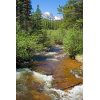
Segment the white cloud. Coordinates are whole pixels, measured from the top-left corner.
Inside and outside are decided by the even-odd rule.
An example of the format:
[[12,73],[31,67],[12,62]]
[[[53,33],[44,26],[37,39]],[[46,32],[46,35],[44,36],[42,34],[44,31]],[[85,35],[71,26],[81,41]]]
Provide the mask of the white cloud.
[[61,16],[55,16],[55,20],[60,20],[64,17]]
[[54,16],[52,13],[48,12],[44,12],[42,15],[42,17],[47,19],[54,20],[60,20],[64,18],[61,16]]

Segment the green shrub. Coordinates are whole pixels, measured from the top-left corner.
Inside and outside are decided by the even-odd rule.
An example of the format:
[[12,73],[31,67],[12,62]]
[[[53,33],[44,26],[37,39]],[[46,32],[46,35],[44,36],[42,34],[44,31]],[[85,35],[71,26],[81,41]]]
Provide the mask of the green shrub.
[[21,29],[19,24],[17,22],[16,31],[16,57],[19,58],[26,59],[30,59],[34,54],[35,53],[41,51],[43,48],[43,44],[41,43],[39,43],[39,39],[40,39],[39,35],[33,34],[30,35],[28,32],[26,33],[27,32]]
[[48,33],[48,37],[50,40],[50,44],[55,44],[56,43],[60,44],[61,43],[62,44],[64,36],[65,36],[66,32],[66,30],[64,29],[59,29],[57,30],[48,30],[47,35]]
[[73,28],[72,28],[68,30],[66,35],[63,41],[65,52],[66,50],[66,54],[67,52],[71,57],[76,55],[77,54],[82,54],[83,48],[83,36],[82,32],[83,34],[82,30]]
[[33,56],[34,53],[42,50],[43,49],[43,45],[42,44],[38,44],[37,37],[38,39],[38,36],[32,35],[30,36],[24,33],[20,33],[22,34],[17,34],[16,36],[17,38],[16,39],[16,43],[17,49],[16,47],[17,51],[16,49],[17,56],[22,58],[27,59]]

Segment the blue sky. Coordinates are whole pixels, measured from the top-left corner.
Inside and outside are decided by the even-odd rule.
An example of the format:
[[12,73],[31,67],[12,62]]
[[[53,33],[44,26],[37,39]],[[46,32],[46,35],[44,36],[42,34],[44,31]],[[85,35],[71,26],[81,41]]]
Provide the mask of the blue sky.
[[55,16],[59,16],[57,9],[59,5],[65,5],[67,3],[65,2],[69,0],[31,0],[33,10],[34,8],[34,11],[39,3],[40,8],[42,12],[50,12]]

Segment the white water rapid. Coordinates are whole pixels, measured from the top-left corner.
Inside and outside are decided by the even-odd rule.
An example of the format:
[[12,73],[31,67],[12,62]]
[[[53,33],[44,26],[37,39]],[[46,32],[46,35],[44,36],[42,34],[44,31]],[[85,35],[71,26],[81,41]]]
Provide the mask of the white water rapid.
[[[44,87],[43,91],[46,92],[50,97],[51,95],[52,100],[83,100],[83,86],[82,85],[78,86],[76,86],[70,90],[69,90],[66,92],[62,90],[58,89],[52,88],[52,82],[54,78],[53,79],[52,75],[49,75],[49,76],[41,74],[37,72],[33,71],[32,74],[33,72],[33,77],[34,77],[38,80],[42,81],[44,85],[43,89]],[[17,72],[16,77],[16,79],[19,79],[21,75],[21,72]]]

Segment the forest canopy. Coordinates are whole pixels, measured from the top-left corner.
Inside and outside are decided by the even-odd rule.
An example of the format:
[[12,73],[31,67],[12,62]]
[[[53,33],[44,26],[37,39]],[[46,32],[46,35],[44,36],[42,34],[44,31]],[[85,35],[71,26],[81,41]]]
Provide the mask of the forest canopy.
[[55,44],[62,44],[64,47],[65,51],[68,55],[72,55],[75,56],[75,55],[80,53],[82,54],[83,45],[82,41],[83,29],[83,0],[68,0],[64,6],[59,6],[58,8],[58,12],[62,14],[63,18],[64,19],[58,20],[53,20],[45,19],[42,17],[42,13],[40,8],[38,4],[37,7],[35,11],[33,13],[32,11],[32,7],[31,0],[17,0],[16,3],[16,22],[17,20],[16,29],[16,40],[17,40],[16,44],[17,48],[16,46],[17,53],[16,51],[17,62],[19,63],[26,60],[30,60],[34,55],[36,52],[40,52],[44,50],[44,48],[47,48]]

